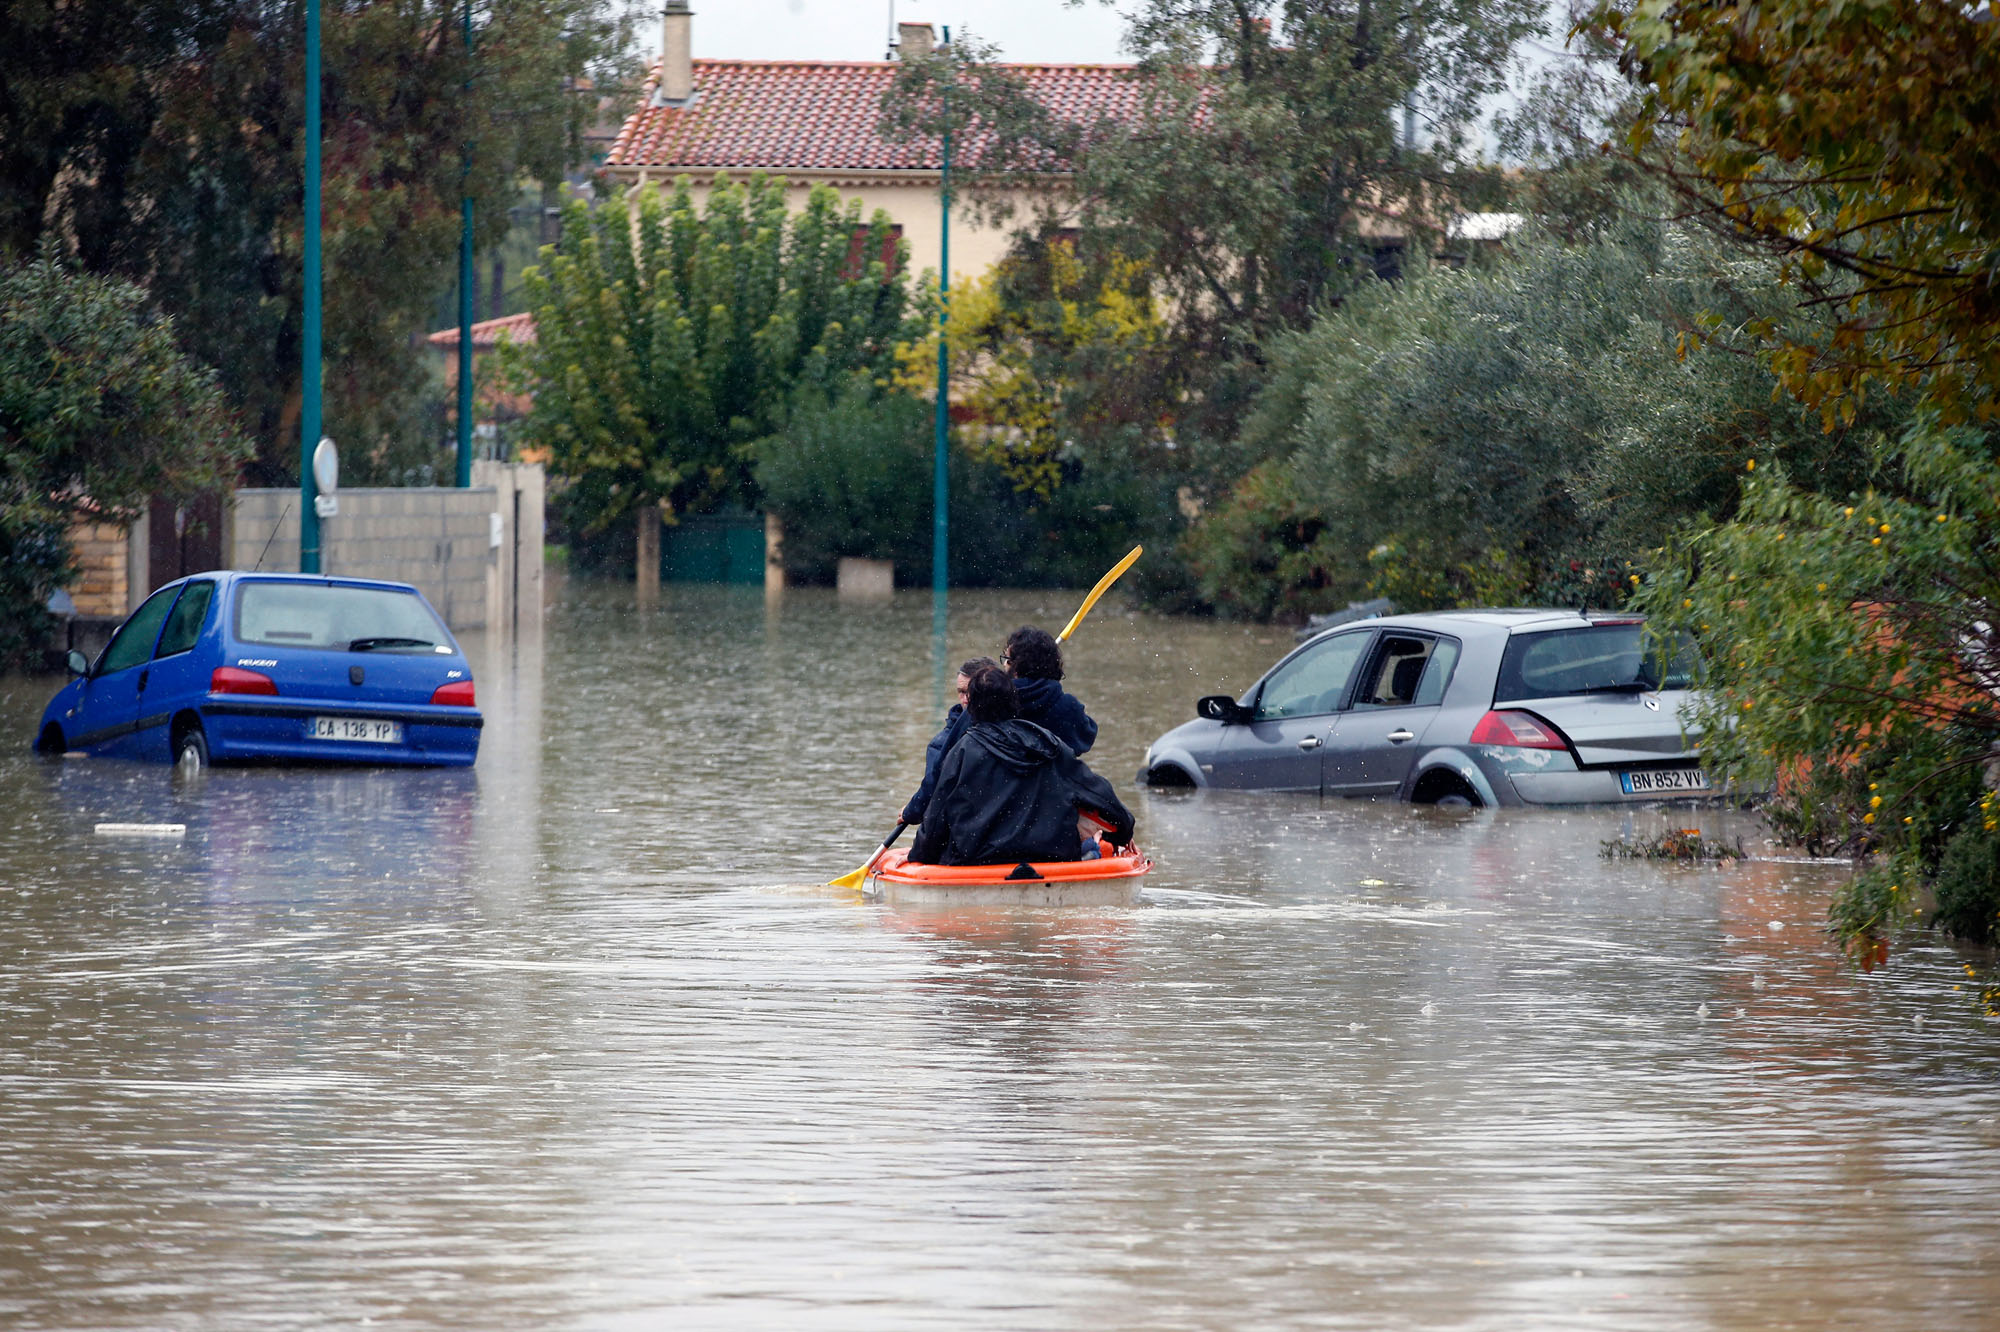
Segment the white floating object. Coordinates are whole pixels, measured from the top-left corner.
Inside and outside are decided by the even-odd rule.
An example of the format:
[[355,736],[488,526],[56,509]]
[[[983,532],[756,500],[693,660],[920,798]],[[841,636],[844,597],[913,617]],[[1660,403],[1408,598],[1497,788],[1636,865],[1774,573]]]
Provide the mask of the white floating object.
[[1707,1004],[1704,1002],[1698,1006],[1697,1013],[1698,1018],[1707,1019],[1710,1015],[1710,1010]]
[[1428,1002],[1423,1005],[1420,1011],[1423,1016],[1428,1017],[1434,1016],[1438,1011],[1438,1005],[1434,1002]]
[[171,838],[185,837],[186,825],[181,823],[134,823],[104,822],[95,824],[96,835]]

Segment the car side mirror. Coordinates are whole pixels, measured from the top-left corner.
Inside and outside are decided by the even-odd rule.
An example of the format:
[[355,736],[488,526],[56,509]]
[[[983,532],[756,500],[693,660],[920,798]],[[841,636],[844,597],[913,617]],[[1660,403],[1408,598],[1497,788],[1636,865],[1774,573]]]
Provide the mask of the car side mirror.
[[1201,697],[1195,706],[1200,717],[1226,724],[1239,724],[1251,720],[1253,712],[1239,703],[1230,695],[1220,694]]
[[66,655],[66,665],[69,672],[72,676],[88,676],[90,667],[88,659],[82,651],[71,648]]

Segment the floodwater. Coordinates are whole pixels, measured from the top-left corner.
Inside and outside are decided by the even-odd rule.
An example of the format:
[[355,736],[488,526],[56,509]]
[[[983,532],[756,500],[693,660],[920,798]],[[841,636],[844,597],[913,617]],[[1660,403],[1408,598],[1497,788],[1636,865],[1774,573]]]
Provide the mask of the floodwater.
[[[1841,964],[1819,930],[1840,867],[1764,859],[1720,870],[1603,861],[1601,839],[1691,823],[1763,848],[1746,817],[1681,811],[1443,813],[1380,805],[1132,790],[1142,749],[1205,692],[1243,688],[1290,640],[1278,631],[1175,622],[1101,606],[1071,644],[1071,684],[1104,726],[1095,764],[1128,792],[1157,868],[1133,909],[897,910],[815,885],[860,863],[893,822],[938,715],[928,596],[844,607],[829,593],[670,587],[658,611],[633,610],[627,588],[566,588],[542,642],[484,655],[482,757],[472,772],[220,770],[195,781],[113,760],[35,760],[25,746],[51,680],[0,683],[0,1327],[17,1328],[1543,1329],[1990,1328],[2000,1301],[2000,1049],[1949,949],[1920,943],[1866,976]],[[991,650],[1016,622],[1062,623],[1074,594],[990,593],[954,597],[947,660]],[[96,821],[183,821],[178,842],[95,837]]]

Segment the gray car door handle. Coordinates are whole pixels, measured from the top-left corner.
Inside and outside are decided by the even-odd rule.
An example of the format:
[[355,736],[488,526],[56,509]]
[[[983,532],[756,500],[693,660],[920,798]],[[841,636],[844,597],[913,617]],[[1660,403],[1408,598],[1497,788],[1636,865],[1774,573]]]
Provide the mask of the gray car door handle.
[[1392,743],[1399,744],[1415,739],[1415,734],[1406,728],[1399,728],[1387,734],[1387,739]]
[[1309,751],[1317,748],[1323,743],[1319,737],[1309,736],[1298,741],[1298,748],[1303,751]]

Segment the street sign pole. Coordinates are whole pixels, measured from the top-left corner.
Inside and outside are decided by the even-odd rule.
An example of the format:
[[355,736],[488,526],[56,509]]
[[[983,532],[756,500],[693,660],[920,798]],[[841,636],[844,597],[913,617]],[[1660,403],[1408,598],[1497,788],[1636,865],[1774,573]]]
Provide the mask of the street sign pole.
[[[462,149],[462,203],[459,286],[459,321],[456,485],[461,488],[470,486],[473,441],[473,350],[472,343],[474,264],[473,239],[474,205],[469,191],[470,149],[469,139]],[[468,113],[471,87],[471,58],[473,43],[472,0],[466,0],[463,25],[463,38],[467,69],[464,91]]]
[[941,163],[941,243],[940,247],[938,353],[934,435],[933,540],[933,655],[937,705],[941,710],[946,673],[946,643],[948,588],[948,409],[949,232],[951,204],[951,169],[950,92],[954,76],[949,26],[944,26],[941,51],[946,57],[946,82],[943,89],[944,120]]
[[300,434],[300,572],[320,573],[321,546],[312,459],[322,435],[322,371],[321,332],[322,275],[321,248],[321,101],[320,0],[306,0],[305,98],[306,152],[303,231],[302,368]]

